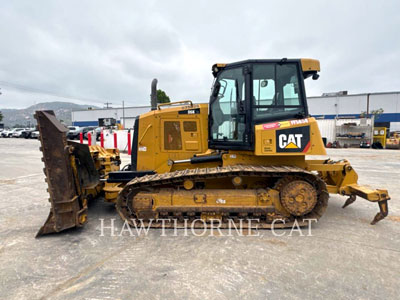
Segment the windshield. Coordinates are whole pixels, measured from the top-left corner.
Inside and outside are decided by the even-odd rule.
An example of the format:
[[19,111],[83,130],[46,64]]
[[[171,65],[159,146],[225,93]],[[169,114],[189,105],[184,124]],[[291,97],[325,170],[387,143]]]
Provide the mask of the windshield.
[[273,63],[269,64],[255,64],[253,67],[253,118],[254,122],[266,120],[273,118],[277,120],[282,119],[294,118],[297,114],[300,117],[305,117],[305,111],[299,85],[298,68],[298,64],[280,64]]
[[228,141],[243,141],[245,128],[245,117],[242,111],[244,107],[245,93],[245,80],[242,69],[241,67],[222,71],[218,76],[215,83],[210,107],[211,125],[211,136],[213,140]]
[[269,122],[303,118],[307,116],[306,100],[303,89],[301,67],[298,62],[259,62],[249,63],[248,62],[221,70],[216,77],[210,99],[209,114],[209,147],[228,147],[232,142],[237,149],[248,148],[252,147],[251,142],[251,133],[254,129],[254,125]]

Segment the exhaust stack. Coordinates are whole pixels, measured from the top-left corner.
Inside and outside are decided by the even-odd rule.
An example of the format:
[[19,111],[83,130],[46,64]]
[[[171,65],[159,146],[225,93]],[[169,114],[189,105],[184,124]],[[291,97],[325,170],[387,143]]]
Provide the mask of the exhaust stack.
[[151,86],[151,110],[156,110],[157,108],[158,101],[157,96],[157,85],[158,81],[155,77],[152,81]]

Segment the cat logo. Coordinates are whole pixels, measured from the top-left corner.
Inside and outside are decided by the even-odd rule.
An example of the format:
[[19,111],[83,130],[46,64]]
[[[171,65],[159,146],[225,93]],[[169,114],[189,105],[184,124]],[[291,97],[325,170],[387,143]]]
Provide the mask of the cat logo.
[[303,134],[287,134],[289,135],[284,134],[280,134],[279,137],[279,147],[283,149],[297,149],[301,148],[301,140],[303,136]]
[[310,147],[310,134],[309,130],[310,130],[309,126],[302,126],[304,127],[291,128],[279,130],[276,131],[276,138],[277,152],[307,152]]

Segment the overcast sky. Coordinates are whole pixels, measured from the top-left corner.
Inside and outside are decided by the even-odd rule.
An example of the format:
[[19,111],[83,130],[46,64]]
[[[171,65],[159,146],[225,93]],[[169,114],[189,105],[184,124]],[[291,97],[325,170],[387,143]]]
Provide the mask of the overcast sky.
[[[68,101],[101,106],[107,101],[120,106],[123,99],[127,105],[148,105],[152,78],[158,78],[160,87],[174,100],[190,99],[197,102],[207,102],[212,81],[211,66],[216,62],[230,62],[252,58],[294,58],[309,57],[319,59],[321,63],[321,76],[318,81],[306,80],[307,96],[315,96],[325,92],[347,90],[352,93],[391,91],[400,90],[400,1],[348,1],[250,1],[147,1],[0,1],[0,108],[22,108],[44,101]],[[71,97],[82,101],[61,98],[54,95]],[[32,91],[42,91],[53,95],[38,94]]]

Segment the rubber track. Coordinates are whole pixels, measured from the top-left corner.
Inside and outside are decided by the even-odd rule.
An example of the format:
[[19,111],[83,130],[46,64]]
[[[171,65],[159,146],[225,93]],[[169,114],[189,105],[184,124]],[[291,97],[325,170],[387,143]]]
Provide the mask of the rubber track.
[[[148,175],[130,180],[119,194],[116,207],[118,212],[123,220],[127,221],[132,226],[139,224],[156,228],[161,227],[161,222],[148,222],[151,220],[138,220],[134,214],[129,210],[129,201],[139,192],[143,189],[147,190],[161,188],[166,185],[177,185],[182,184],[184,180],[188,179],[196,181],[214,179],[225,177],[244,176],[255,176],[260,177],[282,179],[288,176],[299,178],[306,180],[315,186],[317,190],[318,200],[317,204],[311,212],[304,216],[298,217],[297,221],[300,226],[305,226],[309,224],[302,219],[319,219],[324,213],[328,204],[329,193],[327,191],[325,182],[315,174],[300,168],[291,166],[270,166],[248,165],[237,165],[222,167],[188,169],[158,174]],[[291,228],[294,224],[294,216],[284,224],[281,222],[276,222],[273,228]],[[263,229],[270,229],[272,224],[265,221],[254,224],[254,228]],[[184,227],[184,222],[173,223],[169,222],[165,222],[164,226],[168,228],[173,226]],[[219,228],[227,228],[228,224],[222,223]],[[247,222],[242,222],[243,228],[247,228]],[[203,224],[197,228],[205,228]]]

